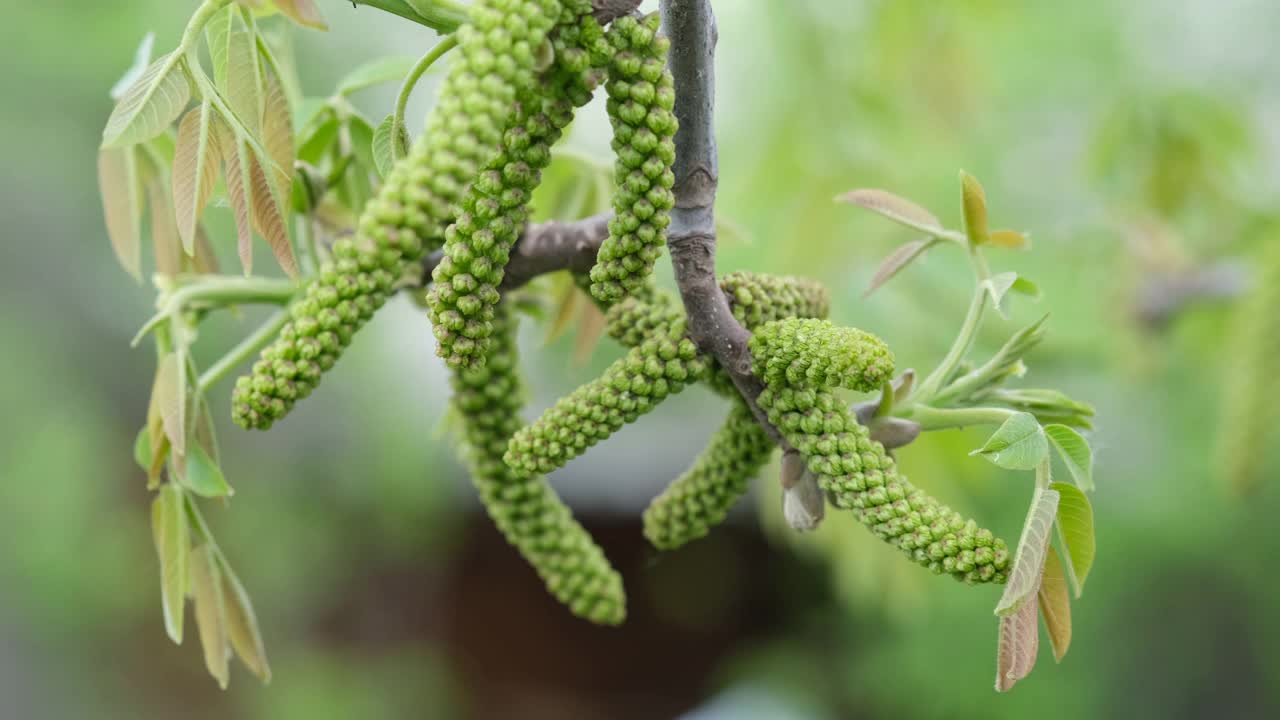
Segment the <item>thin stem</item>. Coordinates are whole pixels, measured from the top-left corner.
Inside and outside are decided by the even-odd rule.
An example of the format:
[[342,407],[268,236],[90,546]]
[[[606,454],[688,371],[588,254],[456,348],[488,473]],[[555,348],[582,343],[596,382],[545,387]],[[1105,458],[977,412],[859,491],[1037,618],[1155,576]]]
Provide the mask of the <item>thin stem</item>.
[[452,33],[470,17],[466,7],[451,0],[429,0],[418,9],[403,0],[351,0],[354,5],[364,5],[376,8],[433,29],[442,34]]
[[189,21],[181,39],[178,51],[182,53],[193,52],[197,47],[204,28],[216,13],[228,5],[232,0],[207,0],[198,8]]
[[919,424],[922,431],[928,431],[986,425],[1001,424],[1018,412],[1005,408],[976,407],[972,408],[940,408],[916,404],[901,409],[897,416],[909,419]]
[[393,118],[392,131],[391,153],[393,162],[400,160],[397,140],[404,126],[404,118],[408,102],[413,91],[423,75],[438,59],[458,45],[457,35],[449,35],[425,54],[412,69],[404,82],[398,95]]
[[201,279],[179,288],[170,295],[166,303],[171,312],[177,312],[196,303],[206,303],[218,305],[250,303],[285,304],[293,298],[298,288],[292,281],[270,278],[245,278],[230,276],[202,276]]
[[980,284],[976,289],[960,331],[944,359],[939,364],[921,384],[915,392],[916,399],[921,402],[927,402],[934,397],[944,383],[963,359],[972,345],[982,318],[986,303],[987,289]]
[[305,277],[313,275],[318,267],[315,251],[312,218],[310,212],[298,216],[295,222],[295,249],[301,274]]
[[245,338],[206,370],[199,378],[198,389],[202,394],[246,360],[258,352],[270,342],[289,319],[290,315],[286,309],[275,314],[252,334]]

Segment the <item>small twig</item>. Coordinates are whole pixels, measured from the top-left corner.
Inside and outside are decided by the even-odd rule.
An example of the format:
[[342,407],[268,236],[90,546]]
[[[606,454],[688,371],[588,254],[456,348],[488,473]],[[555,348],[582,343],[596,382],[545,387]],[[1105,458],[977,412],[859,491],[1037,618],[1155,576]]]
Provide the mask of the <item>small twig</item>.
[[[613,213],[603,213],[579,220],[566,222],[552,221],[529,225],[513,250],[501,286],[503,290],[517,289],[540,275],[561,270],[568,270],[579,273],[589,272],[595,262],[597,252],[608,235],[608,223]],[[429,281],[433,270],[443,260],[443,251],[435,251],[423,259],[424,281]]]

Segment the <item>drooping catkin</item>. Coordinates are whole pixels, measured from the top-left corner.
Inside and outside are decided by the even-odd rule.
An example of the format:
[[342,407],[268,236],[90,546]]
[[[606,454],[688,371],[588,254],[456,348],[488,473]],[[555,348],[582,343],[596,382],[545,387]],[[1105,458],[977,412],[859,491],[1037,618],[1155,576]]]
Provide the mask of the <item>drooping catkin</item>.
[[606,87],[609,97],[607,109],[614,131],[613,148],[616,154],[614,216],[609,225],[610,234],[598,252],[597,262],[590,274],[592,295],[607,306],[617,302],[646,283],[665,244],[674,199],[672,166],[675,158],[674,138],[678,125],[673,111],[675,97],[671,75],[666,66],[668,39],[658,34],[659,18],[656,14],[639,19],[628,16],[617,19],[608,27],[607,38],[614,49]]
[[784,320],[766,325],[754,334],[751,344],[755,372],[767,385],[757,400],[773,424],[802,456],[832,505],[849,510],[877,536],[904,551],[911,559],[937,573],[946,573],[970,583],[1006,581],[1010,555],[1004,542],[901,478],[892,458],[831,390],[840,387],[866,391],[878,387],[893,373],[892,357],[882,342],[870,334],[813,320]]
[[459,51],[429,117],[426,131],[404,159],[396,164],[375,198],[362,211],[354,237],[336,242],[332,258],[308,284],[303,297],[290,308],[292,319],[283,327],[277,340],[265,349],[249,375],[238,378],[233,393],[233,418],[241,427],[264,430],[283,417],[297,400],[307,396],[378,307],[384,304],[397,277],[428,248],[438,247],[443,229],[454,215],[454,207],[478,172],[497,154],[499,143],[513,113],[517,96],[536,81],[537,54],[562,7],[557,0],[479,0],[470,7],[470,21],[458,29]]
[[1231,490],[1238,493],[1247,493],[1256,489],[1263,476],[1276,421],[1280,415],[1276,402],[1277,391],[1280,387],[1280,301],[1280,236],[1268,243],[1255,266],[1256,276],[1252,288],[1236,310],[1226,373],[1220,424],[1217,436],[1217,466]]
[[583,4],[576,1],[552,34],[553,64],[543,81],[520,98],[514,123],[503,135],[501,151],[478,176],[463,201],[461,211],[446,232],[443,261],[435,268],[428,303],[439,353],[450,367],[465,367],[484,362],[498,290],[513,247],[528,218],[530,198],[551,158],[551,149],[573,117],[574,110],[588,102],[600,76],[591,63],[591,52],[577,43],[598,44],[604,33],[590,16],[589,2],[584,15],[577,15]]
[[686,472],[678,478],[660,495],[652,501],[644,513],[644,534],[656,548],[667,550],[674,549],[704,536],[714,527],[723,521],[732,505],[746,490],[749,482],[768,461],[774,446],[749,409],[739,401],[734,406],[724,424],[713,437],[709,445]]
[[650,336],[605,370],[602,376],[578,388],[560,400],[535,421],[515,434],[505,456],[507,464],[518,473],[531,474],[552,472],[656,407],[663,400],[705,377],[708,365],[699,356],[693,342],[684,336],[684,324],[681,320]]
[[620,575],[612,568],[604,554],[540,475],[514,472],[502,459],[510,439],[520,431],[523,391],[517,369],[514,314],[504,302],[496,307],[490,356],[486,365],[452,371],[453,405],[462,420],[466,459],[472,480],[489,515],[507,539],[537,571],[551,593],[577,616],[600,624],[618,625],[625,618],[625,598]]

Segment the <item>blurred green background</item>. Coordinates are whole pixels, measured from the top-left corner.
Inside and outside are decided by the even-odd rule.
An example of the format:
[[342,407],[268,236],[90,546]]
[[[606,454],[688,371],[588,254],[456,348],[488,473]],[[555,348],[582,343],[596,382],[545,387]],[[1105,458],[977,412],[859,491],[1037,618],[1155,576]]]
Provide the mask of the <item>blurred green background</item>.
[[[970,285],[962,257],[939,251],[867,300],[861,296],[876,264],[910,233],[830,199],[853,187],[882,187],[913,198],[957,225],[959,167],[984,180],[994,224],[1032,231],[1033,252],[990,254],[993,265],[1037,280],[1046,298],[988,326],[980,343],[988,352],[1016,327],[1050,311],[1050,338],[1030,359],[1030,380],[1096,403],[1098,562],[1075,613],[1075,643],[1059,667],[1043,649],[1038,670],[1006,697],[993,693],[996,592],[929,576],[837,512],[811,537],[784,533],[770,471],[727,529],[662,558],[643,547],[639,511],[696,453],[722,413],[721,400],[694,389],[552,478],[626,577],[632,617],[624,629],[593,629],[561,611],[482,515],[441,427],[448,392],[423,313],[402,298],[388,305],[317,394],[270,434],[245,434],[228,423],[227,392],[215,393],[226,471],[238,494],[228,510],[209,508],[218,536],[255,599],[276,677],[264,688],[238,668],[226,693],[206,676],[195,640],[176,648],[164,638],[143,476],[131,460],[131,443],[144,418],[155,356],[128,344],[154,298],[116,267],[103,227],[93,165],[112,87],[147,29],[172,48],[195,2],[44,2],[7,5],[0,54],[0,209],[7,232],[0,269],[0,716],[7,718],[580,718],[1273,717],[1280,716],[1280,583],[1275,484],[1244,500],[1231,495],[1215,474],[1213,449],[1229,302],[1191,303],[1158,323],[1146,303],[1152,287],[1230,258],[1246,270],[1277,210],[1280,10],[1265,0],[1083,0],[1077,3],[904,0],[720,1],[721,215],[739,230],[723,242],[719,267],[814,275],[833,289],[835,319],[884,336],[904,366],[931,367],[957,330]],[[1032,483],[967,455],[980,433],[929,434],[900,455],[913,480],[1007,536],[1016,536]],[[322,1],[332,32],[297,34],[304,91],[323,96],[345,70],[382,52],[420,53],[434,34],[369,9]],[[536,411],[597,372],[619,352],[605,341],[585,365],[570,361],[574,344],[529,327],[524,340]],[[607,124],[597,103],[568,142],[607,161]],[[206,364],[259,317],[216,321],[197,348]],[[388,113],[394,88],[359,96],[370,117]],[[411,117],[423,117],[431,92],[418,92]]]

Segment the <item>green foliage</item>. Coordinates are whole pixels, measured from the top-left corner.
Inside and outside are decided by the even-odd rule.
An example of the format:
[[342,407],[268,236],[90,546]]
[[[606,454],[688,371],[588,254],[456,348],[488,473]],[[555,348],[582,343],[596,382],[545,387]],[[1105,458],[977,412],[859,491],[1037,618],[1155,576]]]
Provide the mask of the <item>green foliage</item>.
[[591,293],[597,300],[611,305],[644,285],[664,247],[674,199],[672,166],[675,158],[674,138],[678,124],[672,110],[675,102],[671,74],[665,67],[669,42],[658,33],[659,18],[655,13],[640,20],[626,16],[612,23],[606,36],[614,51],[608,67],[608,112],[614,131],[613,148],[617,156],[615,171],[614,217],[609,224],[610,235],[601,248],[591,272]]

